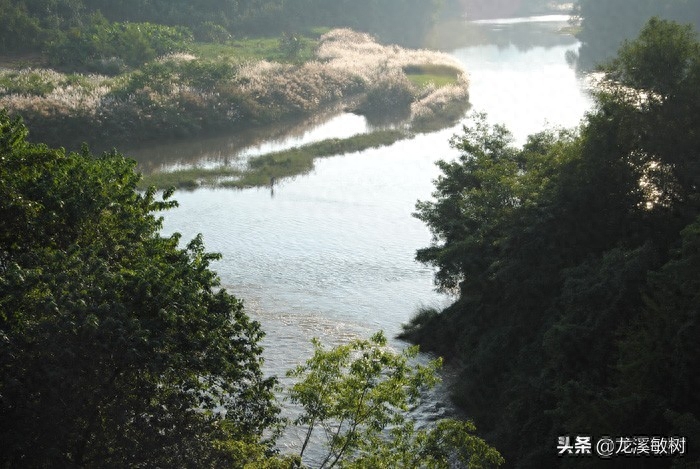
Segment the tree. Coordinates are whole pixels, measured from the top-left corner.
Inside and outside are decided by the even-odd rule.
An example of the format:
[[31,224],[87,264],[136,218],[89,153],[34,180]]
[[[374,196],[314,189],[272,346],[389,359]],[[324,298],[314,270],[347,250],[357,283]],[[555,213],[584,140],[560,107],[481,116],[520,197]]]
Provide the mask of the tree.
[[608,61],[614,57],[616,52],[625,40],[631,40],[635,38],[649,19],[654,16],[679,22],[693,24],[696,28],[700,28],[700,12],[695,1],[691,0],[613,0],[602,2],[595,0],[579,0],[576,5],[577,9],[577,15],[581,22],[581,31],[577,36],[581,43],[579,54],[579,65],[585,70],[589,70]]
[[[437,179],[434,200],[418,202],[416,216],[427,223],[434,235],[432,245],[417,252],[417,259],[435,266],[437,287],[458,290],[458,300],[439,314],[424,318],[406,334],[410,339],[459,363],[463,371],[454,389],[455,400],[516,467],[564,467],[569,461],[557,459],[550,449],[557,436],[578,432],[594,436],[678,432],[697,435],[699,408],[690,393],[696,380],[691,371],[700,367],[697,342],[690,339],[695,332],[697,219],[700,209],[698,160],[700,117],[700,45],[693,28],[654,18],[643,28],[638,39],[624,43],[616,58],[602,69],[607,73],[595,93],[596,105],[576,132],[545,132],[530,137],[522,149],[512,147],[508,131],[477,116],[452,143],[461,152],[457,160],[438,163],[444,173]],[[700,457],[692,448],[686,460],[691,467]],[[677,364],[661,365],[680,352]]]
[[[642,312],[631,326],[621,345],[620,356],[616,367],[620,375],[612,400],[614,406],[620,410],[617,415],[627,428],[654,428],[664,434],[685,436],[690,441],[697,441],[700,437],[700,396],[697,392],[700,381],[697,370],[700,359],[700,347],[696,344],[700,332],[700,216],[681,232],[682,242],[669,261],[659,271],[650,273]],[[688,467],[692,467],[698,461],[689,458]]]
[[621,144],[629,149],[628,163],[634,165],[644,193],[644,204],[649,210],[647,223],[653,226],[654,238],[664,244],[678,239],[678,233],[693,220],[700,209],[700,166],[696,155],[700,146],[700,135],[695,129],[700,128],[700,91],[697,86],[700,76],[700,44],[696,31],[689,25],[683,26],[653,17],[642,30],[638,39],[624,43],[615,59],[604,67],[607,79],[598,96],[601,110],[600,116],[614,122],[619,131]]
[[19,5],[14,3],[9,0],[0,0],[0,23],[4,24],[0,33],[0,49],[4,52],[17,52],[35,49],[41,46],[45,40],[46,32],[41,27],[37,19],[29,15],[23,5]]
[[471,423],[452,420],[441,420],[434,428],[417,430],[406,414],[410,407],[417,403],[422,389],[433,386],[437,382],[436,371],[441,362],[437,360],[422,366],[409,363],[417,356],[418,347],[412,347],[399,354],[390,350],[383,333],[377,333],[368,340],[356,340],[326,351],[318,340],[314,340],[314,354],[306,363],[289,372],[289,376],[298,379],[288,392],[291,402],[301,405],[303,411],[294,423],[308,428],[298,458],[302,459],[315,431],[322,429],[327,451],[325,456],[312,467],[325,468],[340,467],[357,469],[381,467],[404,468],[449,468],[452,461],[459,461],[471,468],[497,467],[504,462],[499,453],[474,434],[475,428]]
[[248,455],[265,451],[261,433],[276,421],[276,408],[272,400],[273,380],[264,378],[260,369],[260,326],[246,316],[241,302],[218,287],[218,278],[208,265],[218,256],[206,253],[200,236],[181,249],[178,235],[164,238],[158,234],[161,222],[154,213],[174,206],[167,192],[159,202],[153,190],[138,194],[134,162],[115,152],[94,156],[86,150],[74,154],[26,142],[27,130],[19,120],[10,120],[5,112],[0,113],[0,343],[0,465],[7,467],[32,467],[54,465],[117,467],[144,465],[169,467],[243,465]]

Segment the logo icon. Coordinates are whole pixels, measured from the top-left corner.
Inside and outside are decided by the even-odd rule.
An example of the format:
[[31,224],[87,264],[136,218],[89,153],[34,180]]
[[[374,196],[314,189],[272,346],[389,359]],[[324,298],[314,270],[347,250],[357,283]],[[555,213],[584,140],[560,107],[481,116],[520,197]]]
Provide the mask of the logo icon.
[[602,458],[610,458],[614,454],[615,450],[615,443],[613,439],[609,437],[602,437],[597,441],[596,446],[596,453]]

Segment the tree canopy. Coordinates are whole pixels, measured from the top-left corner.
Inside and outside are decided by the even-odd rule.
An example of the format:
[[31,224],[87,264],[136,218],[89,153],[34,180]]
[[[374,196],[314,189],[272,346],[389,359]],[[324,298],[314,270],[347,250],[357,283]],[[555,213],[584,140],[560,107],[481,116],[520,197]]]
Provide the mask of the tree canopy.
[[[416,215],[434,232],[433,244],[418,251],[417,259],[435,266],[437,287],[458,292],[458,300],[441,313],[422,319],[423,327],[411,328],[407,335],[415,341],[457,361],[463,370],[453,395],[476,424],[515,467],[551,467],[572,462],[556,458],[554,449],[557,435],[682,435],[693,441],[700,439],[700,402],[697,391],[700,347],[697,341],[699,296],[696,242],[700,220],[700,134],[700,75],[700,44],[692,27],[652,18],[636,40],[624,43],[616,58],[605,67],[606,77],[597,88],[596,105],[576,131],[547,131],[531,136],[522,148],[513,147],[507,128],[489,125],[484,116],[477,116],[452,143],[461,153],[455,161],[439,163],[443,174],[437,179],[434,200],[418,202]],[[687,458],[653,463],[696,464],[700,456],[693,448]]]
[[[62,42],[84,34],[86,29],[91,28],[105,20],[116,23],[149,23],[185,27],[198,39],[204,41],[230,33],[236,36],[277,34],[315,27],[349,27],[381,36],[382,40],[414,45],[419,42],[432,24],[440,5],[439,0],[357,0],[353,1],[341,0],[161,0],[154,1],[138,0],[0,0],[0,22],[4,26],[0,32],[0,52],[39,52],[52,47],[55,42]],[[148,33],[140,37],[142,42],[152,39]],[[132,31],[132,35],[138,36],[138,31]]]
[[389,348],[385,336],[380,332],[366,340],[358,340],[326,350],[318,340],[314,340],[314,354],[307,362],[290,371],[287,375],[297,380],[289,390],[289,399],[301,407],[301,411],[294,424],[308,428],[298,456],[301,461],[315,431],[325,435],[325,454],[312,463],[311,467],[322,469],[337,467],[356,469],[383,467],[413,469],[448,469],[459,463],[464,467],[475,469],[499,467],[504,461],[500,454],[474,433],[476,429],[472,422],[444,418],[435,424],[418,429],[407,412],[418,403],[423,391],[435,385],[439,379],[436,374],[442,360],[434,360],[425,365],[414,365],[419,348],[411,347],[398,354]]
[[241,302],[218,287],[218,278],[208,265],[218,256],[206,253],[199,236],[180,249],[179,236],[161,237],[156,212],[173,206],[166,193],[160,202],[152,191],[137,193],[135,163],[114,152],[93,157],[88,151],[73,154],[26,142],[27,128],[3,112],[0,116],[0,349],[0,464],[4,467],[84,466],[215,467],[244,461],[249,447],[264,450],[261,433],[275,422],[277,411],[272,399],[273,380],[264,378],[261,371],[260,326],[246,316]]
[[700,10],[695,0],[610,0],[606,1],[592,0],[579,0],[576,4],[576,14],[581,22],[581,32],[577,35],[582,44],[579,51],[579,63],[582,68],[588,70],[612,58],[624,40],[629,40],[635,38],[649,19],[654,16],[683,23],[693,24],[696,29],[700,29]]

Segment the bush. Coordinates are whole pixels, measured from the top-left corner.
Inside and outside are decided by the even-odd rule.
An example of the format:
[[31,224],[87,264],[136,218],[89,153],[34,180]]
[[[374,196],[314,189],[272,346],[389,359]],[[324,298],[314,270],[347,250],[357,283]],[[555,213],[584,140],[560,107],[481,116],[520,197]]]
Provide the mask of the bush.
[[50,45],[49,54],[54,65],[76,67],[99,73],[112,73],[121,71],[121,64],[131,67],[137,67],[160,56],[170,53],[186,50],[188,45],[192,40],[191,32],[185,28],[160,25],[149,23],[110,23],[100,16],[94,16],[88,29],[72,28],[59,40]]
[[429,322],[439,315],[439,311],[436,307],[421,306],[410,319],[408,324],[402,324],[402,333],[398,336],[401,338],[406,338],[411,336],[411,334],[422,328]]
[[49,34],[40,25],[38,20],[32,17],[20,6],[14,4],[7,0],[0,0],[0,24],[3,26],[0,29],[0,49],[9,52],[25,52],[38,49]]
[[381,78],[371,87],[358,107],[358,111],[370,117],[381,116],[391,116],[408,115],[410,112],[410,106],[414,99],[414,90],[412,85],[405,75],[401,74],[393,74]]
[[232,35],[222,25],[209,21],[201,23],[201,24],[193,29],[194,39],[201,42],[224,44],[232,39]]
[[300,414],[294,423],[306,430],[298,458],[304,460],[304,453],[316,430],[324,430],[327,453],[322,461],[314,461],[314,467],[373,468],[377,467],[443,469],[454,467],[479,467],[485,469],[502,465],[504,461],[500,454],[474,433],[476,429],[472,423],[447,419],[439,421],[427,429],[417,429],[408,417],[408,410],[420,401],[421,393],[438,382],[437,371],[441,365],[441,360],[432,361],[424,366],[414,364],[418,351],[415,346],[398,353],[388,347],[386,338],[380,331],[368,340],[358,340],[327,350],[314,338],[314,355],[303,364],[288,372],[288,376],[298,380],[289,391],[290,402],[300,405]]
[[293,59],[299,56],[300,53],[304,46],[303,40],[300,36],[296,34],[292,34],[285,32],[282,36],[279,41],[281,50],[284,54],[287,59]]

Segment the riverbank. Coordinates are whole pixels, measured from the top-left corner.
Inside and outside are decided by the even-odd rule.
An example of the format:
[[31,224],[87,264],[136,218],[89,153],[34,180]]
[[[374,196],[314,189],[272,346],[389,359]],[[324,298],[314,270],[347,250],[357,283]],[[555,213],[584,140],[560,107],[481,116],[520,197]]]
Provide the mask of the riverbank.
[[[356,103],[356,111],[374,119],[394,115],[406,117],[409,126],[426,129],[443,127],[454,123],[468,108],[468,82],[466,71],[450,55],[426,50],[414,50],[378,44],[370,35],[345,29],[327,31],[316,39],[307,39],[303,57],[288,62],[253,58],[240,53],[233,45],[193,47],[191,52],[171,54],[145,64],[137,70],[115,76],[61,72],[44,68],[0,68],[0,108],[7,108],[12,115],[21,115],[29,127],[31,139],[76,150],[84,141],[98,151],[129,143],[181,138],[264,126],[285,119],[308,116],[328,106],[346,101]],[[260,47],[275,48],[274,42],[259,39]]]

